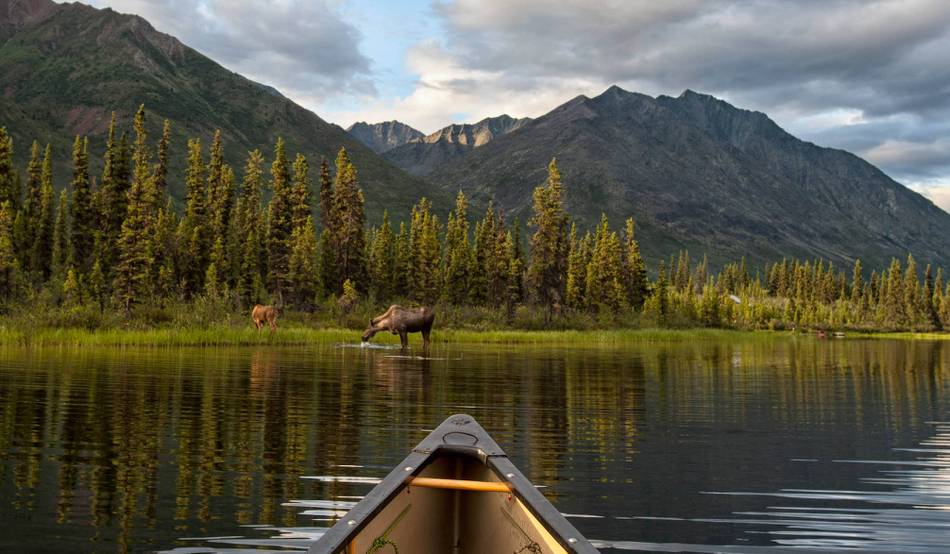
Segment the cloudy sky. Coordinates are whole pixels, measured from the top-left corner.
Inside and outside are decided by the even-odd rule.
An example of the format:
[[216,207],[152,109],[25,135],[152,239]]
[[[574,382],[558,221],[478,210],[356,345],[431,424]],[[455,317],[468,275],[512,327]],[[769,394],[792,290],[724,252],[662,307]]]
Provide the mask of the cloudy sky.
[[950,0],[630,0],[391,0],[95,0],[91,3],[145,16],[160,30],[171,34],[232,70],[272,86],[329,121],[345,126],[353,122],[397,119],[428,133],[452,122],[474,121],[492,115],[538,116],[579,94],[596,95],[612,84],[643,93],[676,95],[688,88],[723,98],[740,107],[763,111],[795,135],[819,144],[855,151],[950,212]]

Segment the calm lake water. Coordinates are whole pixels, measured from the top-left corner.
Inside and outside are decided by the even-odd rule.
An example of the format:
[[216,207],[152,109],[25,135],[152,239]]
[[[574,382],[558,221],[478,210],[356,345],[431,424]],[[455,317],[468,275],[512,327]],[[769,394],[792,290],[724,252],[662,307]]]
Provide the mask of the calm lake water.
[[223,349],[0,350],[0,552],[256,552],[304,547],[384,475],[431,429],[453,412],[473,414],[533,482],[588,537],[604,550],[739,552],[859,549],[886,552],[948,552],[950,545],[950,343],[781,339],[571,348],[436,345],[429,360],[399,356],[397,350],[338,347]]

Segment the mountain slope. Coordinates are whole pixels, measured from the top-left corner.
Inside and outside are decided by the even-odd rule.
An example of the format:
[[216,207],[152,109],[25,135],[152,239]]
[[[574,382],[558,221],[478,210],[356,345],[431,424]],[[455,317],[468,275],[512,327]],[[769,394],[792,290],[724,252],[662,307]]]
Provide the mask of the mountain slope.
[[[187,137],[199,137],[207,144],[216,128],[223,132],[226,158],[239,173],[248,149],[259,148],[270,157],[277,136],[285,138],[289,155],[299,151],[307,155],[314,173],[321,156],[332,161],[340,147],[345,147],[359,170],[370,218],[378,217],[384,207],[404,214],[421,195],[433,196],[431,187],[389,164],[344,131],[280,95],[276,90],[235,74],[168,35],[159,32],[140,17],[78,4],[56,4],[48,0],[0,0],[0,121],[14,136],[18,158],[23,165],[32,139],[54,143],[58,187],[68,179],[70,146],[72,134],[89,134],[95,170],[103,147],[111,110],[117,111],[123,128],[130,128],[131,118],[140,103],[145,103],[150,116],[149,129],[152,138],[158,138],[162,118],[170,118],[173,128],[172,156],[174,172],[184,165]],[[180,178],[171,183],[172,194],[181,199],[184,187]],[[434,199],[436,206],[451,205],[437,194]]]
[[425,138],[423,133],[398,121],[393,120],[374,124],[369,124],[365,122],[357,122],[348,127],[346,131],[376,152],[381,153],[404,144]]
[[815,146],[789,135],[763,114],[739,109],[712,97],[687,91],[678,98],[644,96],[612,87],[596,98],[578,97],[512,133],[502,136],[427,175],[449,191],[463,189],[479,204],[493,198],[512,216],[529,216],[532,189],[544,180],[547,161],[556,156],[564,178],[568,211],[584,225],[591,226],[603,211],[618,228],[625,217],[636,217],[644,252],[655,261],[679,248],[688,248],[696,254],[708,251],[715,263],[746,256],[752,261],[775,260],[783,256],[824,257],[846,264],[858,256],[873,266],[884,266],[891,256],[904,257],[910,251],[922,262],[950,263],[950,216],[919,195],[892,180],[874,166],[847,152]]
[[411,142],[385,152],[384,157],[399,167],[414,175],[427,175],[464,156],[473,150],[490,142],[496,138],[519,129],[532,120],[528,118],[515,119],[505,114],[497,117],[486,118],[474,124],[453,124],[427,136],[421,140]]

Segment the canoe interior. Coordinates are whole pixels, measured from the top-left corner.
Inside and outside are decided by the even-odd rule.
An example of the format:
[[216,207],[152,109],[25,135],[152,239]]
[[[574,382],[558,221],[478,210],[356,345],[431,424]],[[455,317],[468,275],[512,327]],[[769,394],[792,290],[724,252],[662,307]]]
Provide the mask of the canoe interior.
[[[376,553],[455,554],[478,553],[563,553],[567,552],[514,493],[436,489],[403,485],[384,507],[338,552],[367,554]],[[429,463],[414,475],[427,477],[504,482],[491,468],[476,457],[447,453],[438,453],[431,457]]]

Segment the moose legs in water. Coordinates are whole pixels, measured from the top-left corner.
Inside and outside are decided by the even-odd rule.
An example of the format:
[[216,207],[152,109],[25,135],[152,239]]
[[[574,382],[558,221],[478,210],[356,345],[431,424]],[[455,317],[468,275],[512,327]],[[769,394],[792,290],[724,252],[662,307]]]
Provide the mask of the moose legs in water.
[[434,320],[434,313],[431,309],[426,307],[407,309],[393,304],[385,313],[370,320],[369,324],[362,336],[363,341],[369,341],[377,332],[389,331],[400,336],[401,345],[404,350],[408,348],[408,333],[422,332],[423,337],[423,348],[426,353],[429,349],[431,328]]
[[421,333],[423,338],[423,350],[427,355],[429,351],[430,341],[431,326],[426,328],[422,329]]

